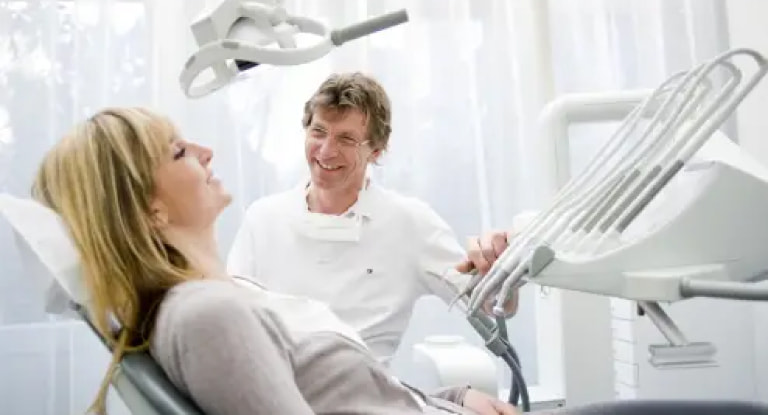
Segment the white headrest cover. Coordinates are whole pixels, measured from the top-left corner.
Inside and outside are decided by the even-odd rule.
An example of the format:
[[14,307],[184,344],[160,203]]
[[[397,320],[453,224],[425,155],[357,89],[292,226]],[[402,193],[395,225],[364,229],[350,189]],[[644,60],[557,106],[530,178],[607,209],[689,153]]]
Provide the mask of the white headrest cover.
[[[35,284],[41,288],[46,296],[46,311],[55,314],[71,314],[70,300],[84,306],[89,302],[81,275],[79,256],[73,243],[61,219],[54,211],[31,199],[23,199],[3,193],[0,196],[0,215],[4,216],[13,228],[17,237],[19,251],[25,263],[25,269],[30,273],[29,278],[36,278]],[[31,272],[35,267],[42,268],[43,272]]]

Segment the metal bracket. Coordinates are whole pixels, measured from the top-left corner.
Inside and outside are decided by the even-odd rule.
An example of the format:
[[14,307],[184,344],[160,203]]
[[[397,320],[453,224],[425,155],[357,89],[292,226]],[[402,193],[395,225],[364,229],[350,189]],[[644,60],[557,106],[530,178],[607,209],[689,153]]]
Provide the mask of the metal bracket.
[[670,369],[691,368],[710,367],[719,366],[714,358],[717,351],[716,347],[712,344],[708,342],[696,342],[683,345],[649,345],[649,363],[654,367],[660,369]]
[[540,273],[544,269],[555,259],[555,251],[547,245],[540,245],[535,248],[528,264],[528,274],[531,279]]
[[638,306],[642,309],[652,322],[667,339],[670,344],[654,345],[649,345],[649,363],[654,367],[661,369],[672,369],[696,367],[705,367],[718,366],[714,358],[717,350],[713,344],[706,342],[689,342],[681,331],[670,317],[660,306],[657,302],[638,302]]

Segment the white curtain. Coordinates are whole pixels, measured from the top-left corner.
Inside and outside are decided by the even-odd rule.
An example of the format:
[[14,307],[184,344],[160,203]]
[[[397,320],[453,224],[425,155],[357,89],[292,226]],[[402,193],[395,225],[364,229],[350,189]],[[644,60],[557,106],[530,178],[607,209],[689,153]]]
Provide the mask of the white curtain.
[[[0,191],[27,196],[33,173],[42,155],[71,125],[106,105],[144,105],[172,116],[185,136],[214,148],[214,168],[235,196],[235,203],[225,212],[217,232],[225,255],[244,208],[254,199],[293,186],[305,171],[301,117],[303,102],[330,72],[360,70],[378,77],[393,100],[394,122],[390,151],[371,175],[384,185],[427,201],[453,226],[460,238],[509,225],[516,212],[535,207],[530,197],[537,178],[530,175],[527,144],[536,133],[535,117],[544,102],[560,93],[655,86],[668,75],[727,48],[719,1],[657,0],[550,0],[551,67],[540,73],[529,59],[540,51],[530,7],[536,0],[366,0],[287,0],[284,5],[292,13],[322,18],[334,27],[407,6],[412,20],[406,25],[346,44],[321,60],[300,67],[256,69],[252,78],[202,99],[188,100],[180,93],[178,72],[194,47],[188,24],[204,5],[205,0],[0,0]],[[101,347],[80,323],[53,319],[42,312],[41,295],[28,285],[30,271],[21,263],[10,227],[0,220],[0,407],[9,413],[52,414],[82,412],[93,395],[108,360]],[[417,305],[416,315],[394,367],[406,380],[417,375],[408,371],[410,345],[429,334],[461,334],[477,345],[481,343],[457,313],[447,314],[443,303],[429,297]],[[535,288],[525,287],[520,314],[508,324],[530,384],[537,383],[535,333],[548,327],[535,327],[532,303]],[[573,136],[586,142],[599,140],[604,128],[593,127]],[[575,167],[584,162],[594,145],[585,145],[583,151],[573,153]],[[503,369],[498,376],[506,382],[508,375]]]

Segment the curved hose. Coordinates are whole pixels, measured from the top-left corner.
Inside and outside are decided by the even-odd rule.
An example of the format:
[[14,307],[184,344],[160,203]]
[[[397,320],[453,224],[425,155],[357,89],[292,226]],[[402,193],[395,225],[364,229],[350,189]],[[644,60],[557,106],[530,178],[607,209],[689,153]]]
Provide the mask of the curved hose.
[[[519,362],[513,357],[514,350],[511,345],[508,345],[509,349],[513,351],[510,353],[509,351],[501,356],[510,368],[512,373],[514,386],[519,386],[520,396],[522,399],[522,404],[521,402],[523,412],[530,412],[530,400],[527,386],[525,382]],[[510,404],[517,406],[517,399],[510,399]],[[513,394],[511,389],[510,398],[513,398],[512,394]]]
[[530,411],[530,404],[528,390],[523,376],[519,358],[514,348],[509,341],[506,333],[505,320],[500,318],[495,321],[491,318],[481,312],[468,316],[468,320],[479,335],[484,339],[486,347],[493,353],[503,359],[510,369],[512,373],[512,379],[508,403],[517,406],[521,399],[524,413]]
[[[520,402],[522,385],[525,385],[524,379],[522,375],[522,367],[520,363],[520,360],[514,348],[510,345],[508,345],[508,349],[509,356],[513,359],[511,360],[515,363],[514,367],[504,360],[509,366],[512,373],[511,385],[510,392],[508,398],[509,403],[517,406]],[[522,381],[518,381],[514,371],[520,369],[519,377]]]

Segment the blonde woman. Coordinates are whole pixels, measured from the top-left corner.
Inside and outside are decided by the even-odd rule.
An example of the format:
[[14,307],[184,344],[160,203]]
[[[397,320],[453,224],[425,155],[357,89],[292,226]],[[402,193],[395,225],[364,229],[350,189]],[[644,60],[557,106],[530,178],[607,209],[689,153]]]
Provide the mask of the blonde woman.
[[[271,293],[261,287],[228,275],[219,256],[214,236],[214,222],[232,198],[210,170],[211,150],[182,139],[169,121],[147,110],[131,108],[104,109],[78,126],[46,155],[32,189],[34,197],[61,215],[81,256],[83,276],[93,302],[89,311],[100,334],[115,344],[112,368],[126,351],[148,349],[173,382],[209,415],[268,414],[516,414],[514,407],[462,386],[429,396],[398,381],[373,357],[356,332],[339,320],[324,304],[307,299]],[[92,409],[103,414],[108,374]],[[111,313],[123,326],[116,338],[108,327]]]

